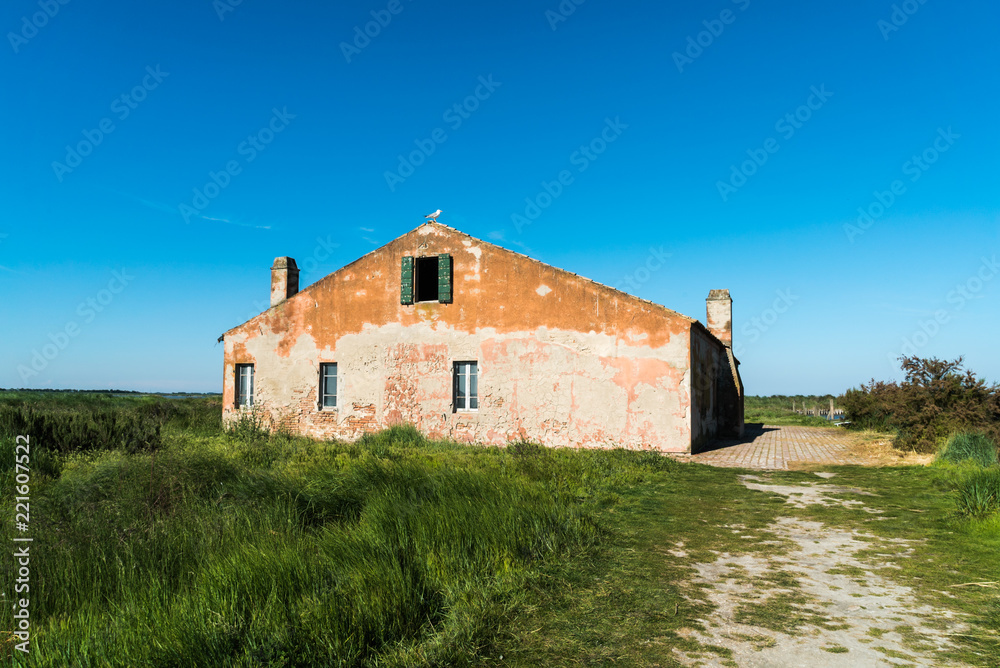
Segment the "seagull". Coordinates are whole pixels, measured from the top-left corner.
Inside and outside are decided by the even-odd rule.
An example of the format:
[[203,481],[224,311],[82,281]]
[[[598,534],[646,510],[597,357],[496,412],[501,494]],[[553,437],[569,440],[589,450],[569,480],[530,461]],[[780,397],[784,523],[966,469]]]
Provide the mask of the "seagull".
[[442,212],[443,211],[439,209],[434,212],[430,214],[425,216],[426,219],[428,219],[433,222],[437,222],[437,218]]

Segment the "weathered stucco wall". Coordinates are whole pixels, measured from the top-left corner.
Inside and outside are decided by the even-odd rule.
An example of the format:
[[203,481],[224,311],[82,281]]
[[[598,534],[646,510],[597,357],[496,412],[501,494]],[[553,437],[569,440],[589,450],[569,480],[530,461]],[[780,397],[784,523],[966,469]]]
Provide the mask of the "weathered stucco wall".
[[731,350],[721,344],[716,337],[697,324],[691,331],[692,405],[692,449],[696,452],[716,437],[738,437],[743,435],[743,416],[742,385],[735,359],[731,357]]
[[[687,452],[692,441],[691,354],[689,342],[695,321],[664,308],[478,240],[437,224],[427,224],[354,262],[225,335],[224,403],[227,420],[234,410],[235,364],[255,364],[255,401],[278,423],[303,434],[351,439],[369,431],[400,422],[412,423],[430,436],[497,444],[520,438],[536,439],[549,445],[646,448]],[[453,255],[454,294],[452,303],[399,304],[400,264],[402,256],[429,256],[443,253]],[[480,408],[475,413],[452,412],[452,362],[478,361]],[[338,409],[318,409],[319,364],[338,363]],[[706,348],[722,346],[705,336]]]
[[692,439],[692,444],[695,451],[718,433],[718,384],[719,376],[718,367],[720,363],[718,347],[702,329],[695,327],[691,331]]

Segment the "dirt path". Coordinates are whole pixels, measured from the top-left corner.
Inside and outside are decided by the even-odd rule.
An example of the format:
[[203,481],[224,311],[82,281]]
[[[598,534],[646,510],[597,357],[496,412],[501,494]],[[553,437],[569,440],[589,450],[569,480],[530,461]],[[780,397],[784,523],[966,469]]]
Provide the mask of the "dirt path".
[[[720,554],[713,562],[694,564],[698,574],[692,581],[715,607],[709,617],[700,620],[705,630],[685,629],[685,635],[706,645],[722,646],[733,652],[732,660],[705,653],[688,654],[675,649],[679,661],[689,666],[792,667],[924,666],[959,665],[941,660],[937,653],[953,648],[951,636],[968,628],[954,612],[916,603],[911,588],[893,583],[891,573],[912,550],[905,541],[884,539],[864,532],[831,526],[780,513],[766,531],[784,548],[775,554],[758,553]],[[835,484],[832,474],[819,471],[817,481],[793,485],[772,484],[756,474],[740,476],[739,481],[749,489],[785,497],[788,510],[816,504],[842,506],[869,513],[876,522],[881,511],[868,508],[856,497],[872,493]],[[734,523],[724,527],[740,535],[745,527]],[[747,540],[759,540],[757,532],[746,532]]]

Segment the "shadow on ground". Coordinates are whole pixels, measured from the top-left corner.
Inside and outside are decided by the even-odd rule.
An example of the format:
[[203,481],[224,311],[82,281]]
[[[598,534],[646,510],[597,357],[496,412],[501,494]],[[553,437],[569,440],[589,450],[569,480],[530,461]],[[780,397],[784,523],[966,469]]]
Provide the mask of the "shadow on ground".
[[693,454],[701,454],[719,450],[743,444],[749,444],[762,435],[768,432],[777,431],[778,427],[770,426],[766,426],[762,423],[746,423],[744,429],[744,435],[740,438],[716,438],[700,448]]

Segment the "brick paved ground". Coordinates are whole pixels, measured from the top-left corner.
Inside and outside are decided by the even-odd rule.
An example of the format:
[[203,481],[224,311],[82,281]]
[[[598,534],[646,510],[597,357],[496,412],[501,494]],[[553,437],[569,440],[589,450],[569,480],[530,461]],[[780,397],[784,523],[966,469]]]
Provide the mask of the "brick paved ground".
[[711,444],[709,450],[690,456],[689,461],[723,467],[740,467],[756,469],[790,469],[789,464],[795,462],[812,462],[828,464],[844,464],[859,463],[850,453],[848,436],[841,428],[755,425],[747,425],[744,438],[739,440],[721,440]]

